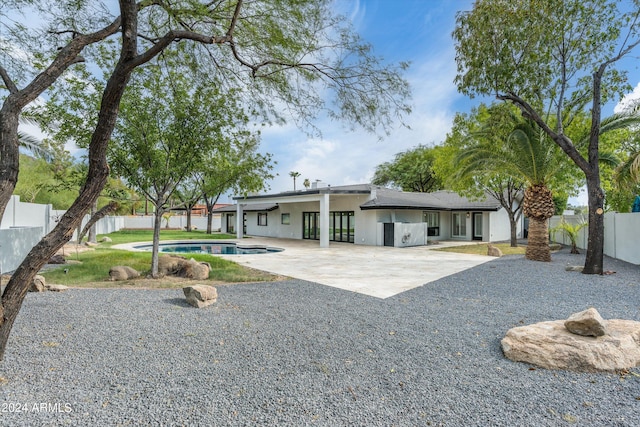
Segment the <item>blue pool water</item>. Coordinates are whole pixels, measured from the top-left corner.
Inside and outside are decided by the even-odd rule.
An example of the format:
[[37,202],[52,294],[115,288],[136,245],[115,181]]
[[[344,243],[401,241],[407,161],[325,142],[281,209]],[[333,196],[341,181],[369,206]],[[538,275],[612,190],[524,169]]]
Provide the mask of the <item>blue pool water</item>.
[[[216,254],[258,254],[271,253],[284,251],[280,248],[250,245],[243,245],[239,246],[235,243],[223,242],[213,242],[209,241],[203,242],[197,241],[197,242],[163,243],[159,243],[159,251],[163,253],[193,253]],[[142,245],[135,248],[147,251],[152,251],[152,245]]]

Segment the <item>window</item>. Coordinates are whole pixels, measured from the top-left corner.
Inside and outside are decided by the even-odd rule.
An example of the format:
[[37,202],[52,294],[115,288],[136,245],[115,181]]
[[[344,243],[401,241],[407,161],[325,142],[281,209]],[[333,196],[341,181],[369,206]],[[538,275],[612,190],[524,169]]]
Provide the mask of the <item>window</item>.
[[281,216],[281,224],[286,225],[290,225],[290,214],[288,213],[282,213]]
[[440,226],[439,222],[440,217],[439,212],[424,211],[423,214],[423,222],[426,222],[428,227],[428,236],[440,236],[439,230]]
[[267,213],[258,213],[258,218],[257,225],[260,226],[267,226]]
[[452,213],[452,237],[466,237],[466,215],[463,213]]

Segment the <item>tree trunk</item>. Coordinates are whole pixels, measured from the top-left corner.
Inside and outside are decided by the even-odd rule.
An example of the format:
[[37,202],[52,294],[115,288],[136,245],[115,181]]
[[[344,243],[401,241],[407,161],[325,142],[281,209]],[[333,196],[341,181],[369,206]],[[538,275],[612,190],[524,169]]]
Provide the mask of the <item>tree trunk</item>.
[[[108,81],[103,94],[97,123],[89,145],[87,178],[79,193],[78,197],[60,220],[55,228],[33,247],[25,259],[15,271],[2,294],[0,310],[0,360],[3,359],[10,333],[31,282],[42,266],[67,242],[72,238],[74,229],[81,223],[82,218],[97,198],[105,185],[109,174],[109,168],[106,161],[107,147],[117,118],[119,103],[132,70],[126,60],[135,54],[135,35],[137,31],[137,22],[132,12],[137,6],[131,2],[126,8],[130,18],[123,26],[123,49],[122,56]],[[18,157],[17,140],[17,124],[20,109],[5,117],[5,108],[10,100],[6,99],[0,117],[0,157],[5,155]],[[3,199],[10,197],[11,193],[7,184],[11,184],[11,174],[15,172],[17,180],[18,161],[7,170],[5,166],[8,159],[2,158],[0,162],[0,210],[3,214],[6,204]],[[12,149],[6,150],[8,145],[11,149],[12,142],[16,144],[15,154]],[[70,53],[74,59],[78,53],[70,49]],[[114,32],[120,25],[119,20],[115,23]],[[125,10],[125,4],[121,1],[121,9]]]
[[153,240],[152,251],[151,274],[151,278],[158,278],[158,264],[159,250],[160,232],[162,219],[163,209],[159,207],[155,209],[154,218],[154,223]]
[[206,233],[208,234],[212,234],[212,226],[213,214],[210,208],[208,206],[207,209],[207,228]]
[[88,222],[78,236],[78,242],[80,242],[89,229],[92,229],[97,222],[104,217],[115,211],[119,206],[117,202],[111,201],[110,203],[99,210],[99,211],[92,215]]
[[209,198],[207,194],[203,194],[204,199],[207,207],[207,234],[212,234],[212,227],[213,213],[212,211],[220,196],[220,194],[219,194],[213,199]]
[[549,244],[548,227],[547,220],[543,220],[532,218],[530,218],[529,226],[528,243],[525,253],[525,258],[531,260],[536,261],[551,262],[551,257]]
[[507,211],[508,213],[510,224],[510,246],[515,248],[516,246],[517,248],[517,221],[513,212],[511,211]]
[[18,132],[19,116],[20,110],[10,108],[8,98],[0,111],[0,219],[2,218],[15,188],[18,179],[19,165],[19,153]]
[[[89,228],[88,233],[88,242],[91,243],[97,243],[96,229],[95,222],[93,222]],[[98,210],[98,203],[97,199],[96,199],[93,204],[90,211],[90,215],[89,222],[95,216]]]
[[186,230],[187,232],[191,232],[192,230],[192,211],[191,213],[192,206],[186,206],[186,211],[187,219]]
[[594,176],[587,176],[588,205],[589,209],[588,218],[588,242],[584,267],[583,274],[603,274],[604,238],[604,193],[600,187],[599,174]]

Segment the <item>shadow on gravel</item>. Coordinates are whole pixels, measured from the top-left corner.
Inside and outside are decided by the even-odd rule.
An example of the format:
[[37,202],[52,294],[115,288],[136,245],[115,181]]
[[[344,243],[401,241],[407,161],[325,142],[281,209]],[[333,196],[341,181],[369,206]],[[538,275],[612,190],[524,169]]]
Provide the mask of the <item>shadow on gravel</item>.
[[177,306],[187,308],[191,308],[191,305],[188,304],[184,298],[168,298],[163,300],[163,302]]

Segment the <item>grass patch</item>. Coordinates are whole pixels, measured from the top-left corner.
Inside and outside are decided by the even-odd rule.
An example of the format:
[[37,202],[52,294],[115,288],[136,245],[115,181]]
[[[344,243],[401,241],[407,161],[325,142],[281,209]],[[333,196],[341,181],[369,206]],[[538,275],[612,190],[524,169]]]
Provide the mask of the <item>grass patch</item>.
[[[473,244],[442,248],[434,249],[440,251],[451,252],[468,254],[487,255],[488,244],[484,243],[482,244]],[[524,246],[519,246],[515,248],[511,247],[509,243],[500,243],[496,244],[491,244],[496,247],[502,251],[503,255],[513,255],[515,254],[520,255],[524,255],[526,247]]]
[[[162,288],[180,288],[191,281],[187,279],[175,278],[147,279],[146,276],[150,273],[151,259],[151,252],[133,252],[109,248],[114,244],[148,241],[152,241],[152,232],[147,230],[125,230],[107,235],[113,242],[100,244],[95,249],[78,251],[68,246],[65,253],[68,263],[42,273],[48,283],[53,283],[76,287],[119,287],[128,286]],[[245,267],[231,261],[207,254],[185,254],[186,257],[210,263],[212,268],[208,280],[209,284],[258,282],[278,280],[280,277],[270,273]],[[203,232],[188,232],[176,230],[163,230],[160,235],[161,240],[222,239],[233,239],[232,235],[219,233],[210,235]],[[127,281],[115,282],[109,281],[109,272],[110,268],[117,265],[125,265],[133,268],[141,273],[141,278]]]

